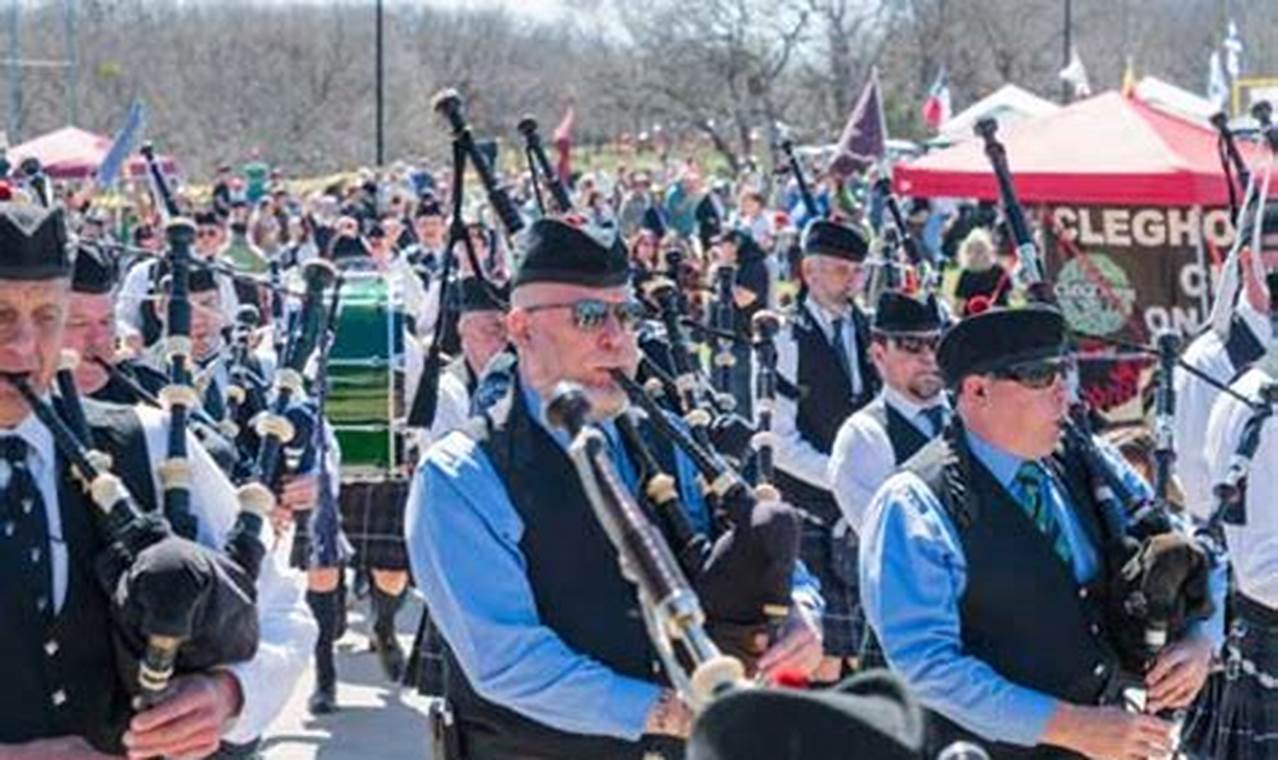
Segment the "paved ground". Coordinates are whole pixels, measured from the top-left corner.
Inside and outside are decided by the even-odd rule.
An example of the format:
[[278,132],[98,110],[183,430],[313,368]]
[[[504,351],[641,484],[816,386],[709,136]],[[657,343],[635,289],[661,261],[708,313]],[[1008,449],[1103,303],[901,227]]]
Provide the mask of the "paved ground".
[[[338,644],[338,700],[341,708],[336,714],[315,718],[305,708],[313,683],[313,673],[309,669],[299,683],[286,709],[268,732],[264,742],[265,757],[269,760],[429,760],[425,711],[426,700],[413,690],[393,688],[387,685],[374,653],[368,652],[367,602],[361,600],[351,612],[346,636]],[[400,638],[407,652],[421,612],[421,604],[414,598],[404,608],[398,617]]]

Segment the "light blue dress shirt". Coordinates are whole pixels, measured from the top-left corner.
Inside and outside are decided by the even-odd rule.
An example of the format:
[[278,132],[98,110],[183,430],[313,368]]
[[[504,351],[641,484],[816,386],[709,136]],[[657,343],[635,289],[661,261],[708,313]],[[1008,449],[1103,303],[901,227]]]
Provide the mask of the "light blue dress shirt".
[[[473,688],[486,699],[561,731],[637,740],[642,734],[647,714],[660,693],[658,684],[621,675],[571,648],[539,619],[520,544],[524,526],[495,469],[478,444],[461,432],[453,432],[434,445],[424,457],[415,476],[408,499],[406,531],[411,566],[433,616]],[[694,466],[680,451],[676,453],[676,472],[682,503],[698,530],[709,529],[709,512],[697,488]],[[818,611],[822,607],[816,583],[800,565],[795,576],[795,600]],[[568,436],[545,423],[540,398],[524,386],[523,400],[532,416],[566,449]],[[635,469],[623,452],[617,462],[621,476],[633,489],[636,479]],[[614,424],[603,425],[615,452],[622,453]],[[571,551],[571,537],[565,537],[564,551]]]
[[[878,636],[891,667],[905,679],[914,695],[925,705],[986,739],[1026,746],[1037,744],[1058,704],[1054,697],[1009,681],[984,662],[966,652],[962,640],[959,607],[966,585],[966,562],[956,529],[936,495],[914,473],[902,472],[893,476],[877,493],[866,516],[860,547],[861,598],[868,620]],[[1064,487],[1051,475],[1046,492],[1071,549],[1074,576],[1080,584],[1093,580],[1100,568],[1099,555],[1065,500]],[[1010,493],[1019,497],[1019,487],[1012,482],[1023,460],[967,432],[972,453]],[[1212,618],[1198,625],[1217,647],[1223,642],[1223,605],[1226,575],[1222,566],[1212,575],[1211,588],[1217,609]],[[1117,466],[1128,486],[1149,495],[1148,485],[1102,442],[1101,451]]]

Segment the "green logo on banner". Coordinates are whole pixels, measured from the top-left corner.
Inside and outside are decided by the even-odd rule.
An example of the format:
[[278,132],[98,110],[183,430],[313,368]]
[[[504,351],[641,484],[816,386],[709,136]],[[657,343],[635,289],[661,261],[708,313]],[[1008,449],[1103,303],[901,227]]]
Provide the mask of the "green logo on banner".
[[1057,277],[1055,291],[1059,305],[1070,327],[1078,331],[1095,335],[1109,335],[1120,330],[1131,316],[1136,298],[1135,290],[1131,286],[1124,270],[1106,254],[1091,253],[1074,256],[1064,263]]

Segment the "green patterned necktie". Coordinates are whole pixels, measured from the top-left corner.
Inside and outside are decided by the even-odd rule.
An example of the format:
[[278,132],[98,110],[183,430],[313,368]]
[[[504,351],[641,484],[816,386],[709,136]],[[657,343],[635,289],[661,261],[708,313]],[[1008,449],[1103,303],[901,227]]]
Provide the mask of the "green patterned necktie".
[[1036,527],[1049,541],[1055,554],[1068,566],[1072,568],[1072,553],[1067,539],[1048,499],[1047,488],[1047,474],[1038,463],[1031,461],[1023,464],[1016,473],[1015,481],[1020,491],[1020,504]]

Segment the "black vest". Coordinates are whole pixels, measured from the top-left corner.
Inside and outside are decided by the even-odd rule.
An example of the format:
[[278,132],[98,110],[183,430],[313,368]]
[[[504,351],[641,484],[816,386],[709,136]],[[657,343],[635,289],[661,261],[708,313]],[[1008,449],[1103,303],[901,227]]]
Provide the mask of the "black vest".
[[[222,472],[235,481],[240,463],[240,454],[232,442],[202,424],[192,423],[188,420],[196,437]],[[162,372],[135,360],[127,360],[116,364],[117,368],[127,374],[143,388],[155,397],[169,381]],[[107,383],[90,396],[93,400],[115,404],[132,405],[146,403],[134,390],[114,375],[109,375]]]
[[[135,381],[145,390],[156,396],[167,383],[167,377],[160,371],[135,360],[127,360],[116,363],[116,367]],[[108,382],[90,396],[95,400],[128,405],[141,403],[141,399],[128,385],[114,375],[108,375]]]
[[887,435],[893,450],[895,464],[899,465],[910,459],[931,440],[880,395],[860,411],[868,415],[877,422]]
[[[634,586],[622,577],[613,546],[595,517],[567,453],[528,412],[517,381],[502,403],[463,429],[477,441],[500,477],[525,528],[520,544],[540,621],[555,632],[569,647],[623,675],[646,680],[658,679],[658,665],[640,615]],[[553,729],[481,698],[470,686],[450,648],[445,648],[446,693],[453,703],[468,760],[495,758],[523,758],[577,760],[639,760],[647,745],[607,737],[571,734]],[[673,452],[668,444],[656,446],[656,457],[673,474]]]
[[[69,734],[82,736],[102,752],[119,753],[121,736],[130,714],[127,694],[118,676],[112,637],[104,634],[112,628],[105,597],[92,566],[101,543],[92,519],[93,506],[78,485],[60,454],[57,459],[59,511],[68,559],[67,592],[57,616],[47,617],[31,609],[21,588],[23,572],[18,565],[24,558],[9,550],[0,551],[0,673],[4,674],[5,688],[0,690],[0,743],[17,743]],[[85,412],[99,445],[114,457],[115,469],[146,510],[156,508],[144,436],[135,414],[124,408],[85,402]]]
[[[869,327],[865,315],[853,304],[851,321],[856,338],[856,356],[847,357],[857,364],[862,386],[859,394],[852,394],[851,378],[838,361],[825,334],[804,305],[795,310],[791,328],[797,351],[796,383],[803,393],[797,403],[796,429],[802,438],[823,454],[829,454],[842,422],[878,395],[882,383],[868,355]],[[838,520],[841,513],[830,491],[810,484],[779,469],[775,473],[776,483],[788,501],[830,524]]]
[[[958,533],[967,566],[967,580],[959,608],[964,649],[1009,680],[1074,704],[1099,704],[1113,699],[1124,676],[1106,633],[1104,617],[1104,526],[1086,483],[1084,464],[1064,451],[1048,461],[1058,485],[1063,484],[1074,513],[1101,557],[1102,566],[1096,580],[1084,587],[1077,583],[1070,568],[1053,553],[1051,546],[1015,500],[969,450],[965,440],[956,447],[944,437],[931,442],[904,466],[920,477],[941,500]],[[1005,744],[992,744],[977,738],[994,760],[1079,758],[1073,752],[1046,746],[1028,749]],[[931,716],[929,757],[966,733],[938,715]]]
[[1265,349],[1242,317],[1236,313],[1231,318],[1228,338],[1225,342],[1224,347],[1233,369],[1233,374],[1231,381],[1239,376],[1265,353]]

